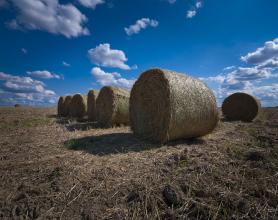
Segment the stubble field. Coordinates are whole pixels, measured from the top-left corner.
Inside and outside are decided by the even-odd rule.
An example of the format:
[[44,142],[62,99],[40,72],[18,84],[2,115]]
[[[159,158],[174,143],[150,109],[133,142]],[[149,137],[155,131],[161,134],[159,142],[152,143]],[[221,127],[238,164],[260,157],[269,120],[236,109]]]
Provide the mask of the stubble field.
[[95,123],[80,122],[56,118],[56,108],[24,108],[0,107],[0,219],[189,219],[278,219],[278,108],[264,108],[257,119],[251,123],[220,121],[214,132],[202,138],[175,141],[162,146],[143,141],[134,137],[128,126],[108,129],[99,129]]

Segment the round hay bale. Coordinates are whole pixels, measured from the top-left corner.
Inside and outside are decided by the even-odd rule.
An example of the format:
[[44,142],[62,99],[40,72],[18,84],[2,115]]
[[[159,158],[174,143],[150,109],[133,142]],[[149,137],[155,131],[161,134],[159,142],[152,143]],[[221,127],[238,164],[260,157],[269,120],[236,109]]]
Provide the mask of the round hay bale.
[[65,97],[64,108],[64,116],[67,117],[70,115],[70,106],[72,98],[72,96],[67,96]]
[[182,138],[190,138],[202,136],[209,133],[216,127],[218,120],[218,111],[215,97],[210,89],[202,82],[187,75],[177,73],[172,71],[159,69],[150,69],[143,73],[136,82],[132,88],[130,100],[130,115],[131,127],[135,135],[153,141],[163,143],[167,141]]
[[65,107],[64,102],[65,104],[65,97],[64,96],[60,96],[59,100],[58,101],[58,110],[57,108],[58,116],[62,117],[61,116],[63,117],[64,115],[65,109],[64,105]]
[[261,105],[259,101],[254,97],[253,96],[246,93],[239,92],[231,95],[227,97],[224,101],[222,105],[222,110],[224,117],[228,120],[238,120],[250,122],[251,121],[257,116],[261,107]]
[[101,126],[108,127],[115,125],[125,124],[129,124],[129,100],[130,94],[128,91],[118,88],[108,86],[104,86],[100,91],[96,101],[96,112],[97,120]]
[[76,94],[72,97],[72,99],[70,103],[70,109],[69,107],[70,112],[70,116],[76,118],[83,118],[87,113],[87,97],[86,95]]
[[17,108],[21,107],[21,105],[19,104],[15,104],[14,107]]
[[99,93],[99,91],[95,90],[91,90],[88,92],[87,105],[87,109],[88,119],[91,121],[95,121],[96,119],[96,100]]

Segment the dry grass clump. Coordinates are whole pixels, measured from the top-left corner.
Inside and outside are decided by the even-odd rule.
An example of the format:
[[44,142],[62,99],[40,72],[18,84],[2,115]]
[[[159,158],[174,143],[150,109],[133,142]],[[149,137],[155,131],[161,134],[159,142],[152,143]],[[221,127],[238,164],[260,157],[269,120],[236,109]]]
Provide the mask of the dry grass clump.
[[159,69],[150,69],[142,74],[136,82],[131,91],[130,104],[130,113],[131,127],[135,134],[143,138],[158,142],[163,142],[180,138],[189,138],[202,136],[212,131],[218,123],[218,112],[215,98],[211,90],[202,82],[187,75],[177,73],[172,71]]
[[231,120],[252,121],[258,114],[261,107],[261,105],[259,101],[254,97],[246,93],[239,92],[231,95],[225,99],[222,105],[222,109],[224,117],[229,120]]
[[96,119],[96,100],[99,93],[99,91],[95,90],[91,90],[88,92],[87,105],[87,109],[88,119],[91,121],[95,121]]
[[104,86],[101,90],[96,101],[96,112],[97,120],[99,124],[105,127],[109,127],[114,125],[127,124],[129,123],[129,100],[130,94],[128,91],[118,88],[108,86]]
[[58,106],[57,113],[58,111],[58,116],[65,116],[65,97],[63,96],[61,96],[58,101]]
[[75,94],[72,98],[72,99],[70,103],[70,116],[72,117],[79,118],[83,118],[87,113],[87,96],[85,95],[79,94]]

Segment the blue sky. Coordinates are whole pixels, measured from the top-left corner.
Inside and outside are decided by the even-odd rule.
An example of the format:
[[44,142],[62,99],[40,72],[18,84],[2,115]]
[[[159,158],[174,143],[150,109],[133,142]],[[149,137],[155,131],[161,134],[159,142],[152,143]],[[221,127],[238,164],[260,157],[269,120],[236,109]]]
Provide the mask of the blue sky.
[[103,85],[112,85],[129,89],[140,74],[145,70],[152,67],[160,67],[188,74],[201,79],[214,91],[220,105],[226,96],[237,91],[244,91],[252,94],[261,99],[264,106],[278,106],[278,100],[278,0],[235,0],[231,1],[215,0],[61,0],[0,0],[0,105],[8,105],[19,103],[30,105],[54,105],[60,95],[79,93],[87,93],[90,88],[100,89]]

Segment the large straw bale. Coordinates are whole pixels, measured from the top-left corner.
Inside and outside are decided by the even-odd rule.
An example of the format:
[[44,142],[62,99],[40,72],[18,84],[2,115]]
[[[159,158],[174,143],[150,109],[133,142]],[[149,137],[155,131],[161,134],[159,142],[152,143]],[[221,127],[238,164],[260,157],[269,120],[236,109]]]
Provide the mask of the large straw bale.
[[128,91],[118,88],[108,86],[104,86],[100,91],[96,101],[96,112],[97,120],[99,124],[105,127],[110,127],[114,125],[127,124],[129,124],[129,100],[130,94]]
[[87,96],[85,95],[79,94],[75,94],[72,98],[72,99],[70,103],[70,116],[76,118],[83,118],[87,113]]
[[68,117],[70,114],[70,106],[72,98],[72,96],[68,95],[70,96],[66,96],[65,98],[64,107],[64,113],[65,117]]
[[63,117],[65,114],[65,98],[64,96],[60,96],[59,101],[58,99],[58,104],[57,108],[58,116]]
[[238,120],[250,122],[251,121],[257,116],[261,107],[260,101],[256,99],[256,98],[249,94],[241,92],[237,92],[227,97],[224,101],[222,105],[222,110],[224,117],[228,120]]
[[159,69],[150,69],[143,73],[136,82],[131,91],[130,104],[130,115],[131,127],[136,136],[153,141],[163,143],[167,141],[182,138],[189,138],[202,136],[207,134],[213,130],[216,126],[218,121],[218,111],[215,98],[211,90],[202,82],[187,75],[177,73],[172,71]]
[[88,119],[91,121],[95,121],[96,119],[96,100],[99,93],[99,91],[95,90],[91,90],[88,92],[87,105],[87,109]]

